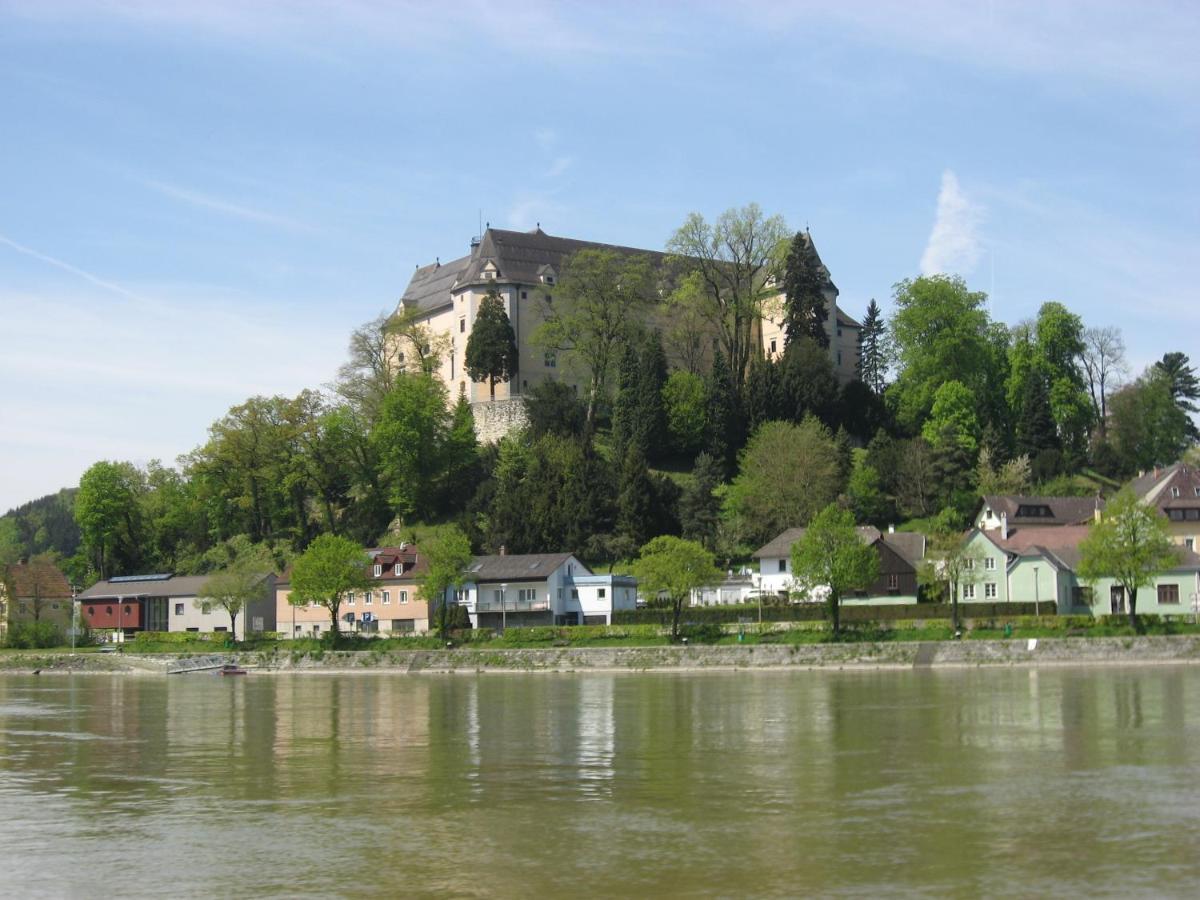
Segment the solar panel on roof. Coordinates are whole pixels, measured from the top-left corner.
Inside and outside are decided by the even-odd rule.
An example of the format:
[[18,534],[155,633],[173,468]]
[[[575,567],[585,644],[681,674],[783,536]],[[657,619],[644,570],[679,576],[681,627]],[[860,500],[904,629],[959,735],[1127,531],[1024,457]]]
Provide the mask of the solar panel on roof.
[[537,569],[541,564],[541,560],[530,563],[529,568],[530,570]]
[[163,581],[168,580],[173,577],[173,573],[154,574],[125,576],[118,576],[108,579],[110,583],[122,583],[145,582]]

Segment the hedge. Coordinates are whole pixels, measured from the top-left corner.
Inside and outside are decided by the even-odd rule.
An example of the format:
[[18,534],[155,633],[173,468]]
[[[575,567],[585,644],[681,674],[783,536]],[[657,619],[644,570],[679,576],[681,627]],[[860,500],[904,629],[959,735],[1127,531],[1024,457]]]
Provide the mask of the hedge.
[[[910,620],[952,619],[952,603],[919,603],[870,606],[842,604],[840,621],[847,623]],[[734,605],[686,607],[681,614],[681,621],[689,624],[722,623],[736,623],[742,620],[758,621],[760,608],[756,603]],[[827,613],[825,605],[808,603],[784,606],[762,605],[761,614],[763,622],[809,622],[825,620]],[[970,603],[959,603],[959,616],[964,619],[1035,615],[1035,603]],[[613,625],[653,624],[670,626],[672,610],[659,608],[640,608],[635,610],[618,610],[613,613]],[[1057,615],[1056,604],[1050,600],[1036,605],[1036,612],[1044,616]]]

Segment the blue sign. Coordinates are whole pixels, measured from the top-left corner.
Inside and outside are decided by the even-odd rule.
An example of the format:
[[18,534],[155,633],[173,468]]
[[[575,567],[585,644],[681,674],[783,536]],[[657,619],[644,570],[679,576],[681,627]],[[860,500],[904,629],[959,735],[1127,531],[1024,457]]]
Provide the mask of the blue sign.
[[361,618],[361,622],[368,623],[373,621],[373,614],[369,612],[364,612]]

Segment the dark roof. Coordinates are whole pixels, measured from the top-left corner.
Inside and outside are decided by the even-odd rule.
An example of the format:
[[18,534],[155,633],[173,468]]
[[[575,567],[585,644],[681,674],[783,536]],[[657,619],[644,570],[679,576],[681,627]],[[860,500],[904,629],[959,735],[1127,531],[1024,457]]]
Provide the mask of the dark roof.
[[[1185,463],[1177,463],[1170,466],[1153,470],[1140,476],[1129,483],[1135,495],[1153,504],[1161,511],[1173,506],[1194,507],[1200,496],[1196,492],[1200,487],[1200,469]],[[1171,496],[1171,487],[1179,487],[1181,496],[1177,498]]]
[[[982,503],[992,509],[997,518],[1004,513],[1011,528],[1020,525],[1064,526],[1089,521],[1093,518],[1097,507],[1104,509],[1104,499],[1095,496],[1081,497],[1031,496],[1017,495],[989,495],[983,497]],[[1018,509],[1029,506],[1049,507],[1051,516],[1017,516]]]
[[[478,582],[519,581],[544,580],[556,569],[572,557],[572,553],[555,553],[553,554],[491,555],[474,557],[468,569],[468,580]],[[591,574],[589,569],[585,574]]]
[[152,580],[103,580],[93,585],[79,595],[81,601],[123,598],[152,597],[200,596],[203,587],[210,575],[172,575],[165,578],[156,578]]
[[13,564],[8,567],[5,580],[14,599],[41,598],[68,598],[72,596],[70,585],[61,571],[51,562],[44,560],[31,560],[27,562]]
[[835,305],[837,321],[838,326],[861,329],[861,324],[847,314],[839,307]]
[[[926,536],[913,532],[893,532],[883,533],[871,526],[858,526],[856,529],[863,541],[869,545],[881,540],[907,562],[915,565],[925,558]],[[753,555],[755,559],[785,557],[790,555],[792,545],[802,538],[806,530],[803,526],[786,530],[758,550]]]
[[481,280],[481,274],[489,260],[498,269],[498,281],[532,284],[539,282],[542,273],[548,265],[561,275],[564,259],[583,249],[604,249],[624,255],[648,256],[655,262],[661,262],[666,256],[661,252],[548,235],[539,228],[529,232],[488,228],[480,244],[473,252],[459,283],[468,284]]
[[[1039,529],[1028,529],[1011,534],[1007,540],[1001,539],[997,531],[979,532],[1008,553],[1023,557],[1044,556],[1058,562],[1073,571],[1077,569],[1081,558],[1079,544],[1089,533],[1090,525],[1076,525],[1057,528]],[[1168,571],[1192,571],[1200,569],[1200,555],[1177,544],[1178,563]]]
[[429,311],[451,303],[451,290],[458,281],[472,260],[472,256],[466,256],[444,264],[437,263],[418,268],[412,277],[400,301],[406,309]]
[[[410,581],[420,577],[429,569],[426,557],[418,552],[416,545],[406,544],[403,548],[399,547],[370,548],[367,552],[375,564],[383,566],[380,576],[374,576],[373,571],[368,572],[368,577],[381,582],[388,581]],[[398,577],[394,573],[397,562],[403,564],[402,574]]]

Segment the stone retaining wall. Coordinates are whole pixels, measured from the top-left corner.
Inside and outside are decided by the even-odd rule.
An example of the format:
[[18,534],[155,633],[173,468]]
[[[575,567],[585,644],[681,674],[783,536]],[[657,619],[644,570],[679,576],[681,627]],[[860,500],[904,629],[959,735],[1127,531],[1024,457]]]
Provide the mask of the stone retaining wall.
[[492,443],[498,441],[510,432],[521,428],[528,424],[528,416],[524,398],[517,397],[504,400],[473,402],[471,407],[476,435],[480,443]]

